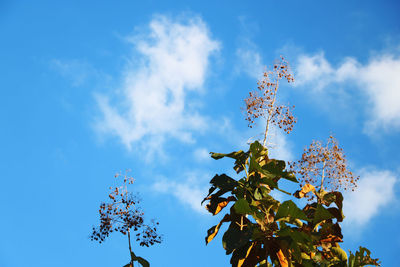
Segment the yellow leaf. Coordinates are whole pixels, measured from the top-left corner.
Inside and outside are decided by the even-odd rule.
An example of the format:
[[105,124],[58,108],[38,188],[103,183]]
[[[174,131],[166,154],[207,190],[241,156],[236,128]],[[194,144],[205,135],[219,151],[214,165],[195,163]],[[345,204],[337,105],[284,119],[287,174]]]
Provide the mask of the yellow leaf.
[[280,250],[277,252],[277,256],[279,260],[281,267],[288,267],[288,262],[285,256],[282,251],[283,250]]
[[219,226],[218,224],[215,228],[215,232],[210,235],[206,238],[206,244],[207,244],[212,241],[213,238],[215,237],[219,230]]
[[[232,201],[237,200],[233,197],[231,196],[224,200],[215,205],[215,203],[210,202],[210,203],[206,205],[206,209],[212,213],[214,215],[218,214],[222,209],[228,205],[230,201]],[[215,211],[214,209],[215,206]]]
[[214,215],[218,214],[223,208],[227,206],[230,201],[231,200],[226,199],[228,200],[221,202],[218,204],[214,213]]
[[316,190],[314,186],[310,184],[308,184],[308,183],[304,185],[300,191],[298,191],[298,194],[300,198],[302,198],[308,193],[312,191],[315,195],[316,191]]
[[207,244],[212,241],[214,237],[215,237],[219,230],[219,229],[223,223],[229,221],[230,219],[230,218],[229,214],[226,214],[220,222],[220,223],[213,228],[210,228],[208,231],[208,236],[206,238],[206,244]]

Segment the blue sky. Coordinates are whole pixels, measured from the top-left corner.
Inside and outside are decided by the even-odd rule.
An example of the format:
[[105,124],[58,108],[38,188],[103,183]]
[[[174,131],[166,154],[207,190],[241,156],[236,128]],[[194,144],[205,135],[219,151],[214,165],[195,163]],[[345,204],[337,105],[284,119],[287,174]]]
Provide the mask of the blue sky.
[[398,149],[400,145],[400,5],[395,1],[257,1],[115,1],[6,1],[0,1],[0,99],[1,147],[0,160],[2,213],[0,247],[0,266],[122,266],[128,262],[128,250],[125,238],[115,234],[102,245],[89,240],[91,227],[98,223],[98,206],[107,196],[108,187],[115,184],[114,174],[129,168],[136,180],[133,189],[141,195],[147,219],[158,218],[164,238],[163,244],[148,248],[134,247],[138,254],[148,259],[153,266],[229,266],[229,257],[225,255],[218,238],[206,247],[204,239],[207,230],[219,220],[206,213],[200,203],[214,174],[224,172],[232,173],[230,161],[214,161],[208,158],[208,151],[227,152],[245,148],[248,138],[257,138],[262,131],[262,125],[252,129],[247,128],[241,108],[249,91],[254,89],[263,70],[282,55],[290,61],[296,80],[294,86],[281,86],[281,102],[296,105],[295,114],[298,121],[292,134],[288,135],[275,131],[271,146],[274,156],[293,161],[312,140],[325,140],[333,132],[345,151],[352,170],[361,177],[358,191],[345,197],[344,248],[353,250],[360,245],[370,248],[385,266],[395,266],[400,245],[399,214],[400,170]]

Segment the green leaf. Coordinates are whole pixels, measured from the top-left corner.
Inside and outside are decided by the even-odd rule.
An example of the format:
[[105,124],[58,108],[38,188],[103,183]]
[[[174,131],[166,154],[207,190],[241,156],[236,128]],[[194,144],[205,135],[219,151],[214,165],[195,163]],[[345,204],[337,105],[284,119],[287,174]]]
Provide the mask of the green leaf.
[[314,225],[316,225],[325,220],[326,220],[330,219],[334,217],[332,213],[331,213],[325,208],[320,204],[318,204],[315,211],[313,221],[312,221]]
[[255,158],[256,157],[251,156],[250,159],[249,169],[248,171],[249,173],[259,171],[261,170],[261,168],[257,162]]
[[332,247],[331,250],[335,257],[336,257],[341,261],[347,261],[348,259],[347,254],[344,250],[339,247]]
[[301,250],[300,246],[304,247],[308,247],[308,249],[312,248],[312,240],[310,236],[304,232],[298,230],[300,229],[296,228],[287,227],[285,223],[284,223],[280,223],[281,227],[281,228],[278,233],[279,238],[277,239],[281,240],[285,240],[288,245],[292,250],[292,254],[296,260],[296,261],[300,262],[302,258],[301,255]]
[[271,189],[275,189],[286,194],[291,195],[290,193],[286,191],[279,188],[277,184],[278,183],[273,180],[268,178],[262,178],[260,182],[260,184],[264,184],[268,185]]
[[300,231],[296,228],[292,228],[287,226],[286,227],[282,227],[282,228],[278,233],[279,236],[290,236],[293,240],[294,241],[298,243],[302,243],[305,244],[312,241],[311,237],[307,234],[304,232]]
[[342,239],[343,237],[339,223],[332,224],[334,223],[331,222],[324,222],[319,230],[320,236],[321,234],[321,239],[325,239],[329,237],[336,237]]
[[289,218],[293,220],[298,219],[308,221],[308,219],[303,211],[299,208],[297,206],[293,201],[289,200],[284,202],[279,206],[277,213],[275,217],[275,221],[278,221],[285,218]]
[[259,158],[261,156],[267,155],[268,153],[267,149],[263,146],[257,141],[254,142],[250,144],[250,148],[249,150],[254,158]]
[[246,227],[242,230],[240,230],[239,226],[235,223],[237,222],[232,222],[229,227],[227,231],[224,234],[222,240],[223,246],[226,251],[227,256],[228,255],[234,251],[232,250],[234,250],[243,246],[249,241],[252,235],[252,232],[250,228]]
[[148,261],[141,257],[137,257],[137,261],[144,267],[149,267],[150,265]]
[[257,204],[258,202],[264,209],[266,208],[269,211],[271,209],[276,212],[279,207],[280,203],[279,201],[275,199],[270,195],[269,194],[264,197],[264,198],[260,200],[256,203],[252,203],[253,206],[257,206]]
[[290,181],[297,183],[298,183],[298,181],[294,174],[291,172],[286,171],[282,172],[282,178],[283,178]]
[[327,209],[334,217],[335,218],[336,218],[338,222],[342,222],[345,217],[342,211],[337,208],[332,207]]
[[341,211],[342,209],[343,196],[340,192],[334,191],[335,192],[330,192],[323,195],[321,201],[322,199],[322,204],[329,206],[334,202]]
[[227,157],[232,158],[238,160],[236,159],[241,159],[245,153],[241,149],[240,151],[228,153],[220,153],[210,152],[212,158],[217,160],[222,158]]
[[[219,197],[228,192],[233,190],[238,184],[238,182],[225,174],[219,175],[217,174],[211,179],[210,184],[212,184],[212,186],[209,190],[209,192],[207,196],[202,200],[201,205],[205,201],[210,199],[213,198]],[[216,193],[211,196],[210,196],[217,188],[221,189]]]
[[149,267],[150,265],[148,261],[141,257],[137,256],[132,252],[131,253],[131,258],[133,261],[137,261],[138,262],[144,267]]
[[216,174],[211,180],[210,183],[214,186],[223,190],[230,191],[236,187],[237,185],[237,181],[234,179],[230,177],[225,174],[220,175]]
[[248,243],[241,247],[233,251],[232,256],[230,262],[232,266],[241,267],[243,267],[256,266],[260,259],[257,254],[258,250],[256,242],[248,242]]
[[246,199],[242,198],[241,198],[237,200],[233,207],[234,207],[235,211],[239,214],[251,214],[252,212],[251,208],[250,208],[249,204]]
[[238,173],[245,169],[244,168],[243,166],[244,166],[246,161],[249,156],[249,152],[243,152],[241,149],[240,151],[228,153],[228,154],[217,153],[211,152],[211,157],[217,160],[223,158],[223,157],[227,157],[235,159],[234,170]]
[[262,193],[261,188],[256,188],[254,192],[254,198],[257,200],[261,200],[263,198],[263,194]]
[[371,252],[367,249],[364,247],[362,247],[360,246],[358,251],[356,251],[355,255],[350,252],[350,254],[348,262],[348,266],[351,267],[356,267],[369,265],[380,266],[380,264],[379,259],[374,259],[370,257]]
[[285,171],[286,165],[285,161],[272,159],[269,159],[267,164],[266,164],[260,168],[262,168],[262,172],[266,177],[273,178],[283,178],[290,181],[295,182],[297,183],[298,181],[293,173],[288,171]]
[[265,186],[263,185],[259,186],[261,187],[256,188],[253,195],[256,200],[261,200],[267,198],[271,197],[270,196],[269,194],[271,190]]

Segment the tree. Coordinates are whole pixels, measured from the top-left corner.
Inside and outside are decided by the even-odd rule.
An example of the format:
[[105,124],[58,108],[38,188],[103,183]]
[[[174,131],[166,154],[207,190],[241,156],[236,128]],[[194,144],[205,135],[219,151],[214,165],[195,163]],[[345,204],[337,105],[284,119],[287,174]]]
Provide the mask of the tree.
[[99,210],[100,220],[100,225],[97,227],[93,227],[93,231],[91,235],[91,240],[101,243],[113,232],[119,232],[122,234],[127,236],[131,261],[123,267],[133,267],[136,261],[144,267],[150,266],[149,262],[143,258],[138,256],[133,252],[131,244],[131,233],[136,232],[135,237],[134,237],[140,246],[144,246],[148,247],[157,243],[161,243],[161,237],[157,232],[157,227],[159,223],[153,220],[148,225],[144,221],[144,213],[139,206],[140,201],[139,198],[128,191],[128,185],[132,185],[135,180],[131,177],[126,175],[116,174],[115,178],[123,177],[123,186],[110,187],[109,202],[107,203],[101,203]]
[[[215,216],[230,204],[229,211],[224,215],[219,223],[208,230],[205,244],[211,242],[225,223],[229,225],[222,238],[222,243],[227,255],[231,255],[230,263],[235,266],[352,266],[379,265],[379,260],[370,258],[370,251],[362,247],[353,255],[350,251],[350,257],[339,245],[343,238],[340,225],[344,218],[342,210],[343,196],[338,190],[342,188],[353,188],[357,180],[347,168],[343,152],[332,136],[325,147],[320,142],[313,142],[303,155],[300,161],[287,164],[282,160],[269,158],[267,145],[269,126],[274,125],[282,129],[287,133],[291,132],[296,121],[289,107],[277,104],[277,96],[280,80],[284,79],[288,82],[294,81],[287,62],[282,58],[281,62],[274,65],[272,71],[265,72],[262,80],[258,84],[258,90],[250,93],[246,101],[246,119],[251,127],[257,118],[265,118],[266,125],[262,144],[258,141],[251,142],[247,151],[237,151],[226,154],[212,152],[211,157],[215,159],[230,158],[234,160],[234,169],[238,175],[243,175],[237,180],[225,174],[216,175],[210,180],[211,187],[203,202],[207,202],[206,209]],[[299,184],[296,175],[300,177],[302,187],[292,194],[281,188],[281,179]],[[270,194],[274,189],[293,197],[293,200],[288,200],[281,203]],[[307,203],[301,210],[295,200],[309,195]]]

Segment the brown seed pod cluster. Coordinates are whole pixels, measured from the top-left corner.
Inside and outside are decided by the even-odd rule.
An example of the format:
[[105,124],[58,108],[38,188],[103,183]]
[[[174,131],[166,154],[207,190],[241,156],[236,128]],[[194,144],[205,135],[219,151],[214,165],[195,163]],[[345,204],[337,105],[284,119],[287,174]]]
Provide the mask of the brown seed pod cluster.
[[332,136],[330,136],[325,146],[320,141],[313,141],[309,147],[305,148],[302,158],[298,161],[289,163],[290,169],[299,176],[300,184],[303,187],[306,183],[313,185],[318,191],[322,188],[334,191],[337,191],[341,189],[354,191],[357,185],[359,178],[358,176],[354,176],[352,172],[347,169],[347,161],[344,154],[343,149],[339,147],[337,140]]
[[[113,232],[119,232],[125,235],[129,232],[136,231],[136,240],[140,246],[147,246],[162,242],[161,241],[161,237],[157,232],[157,227],[159,223],[152,220],[150,224],[145,224],[143,211],[139,208],[139,198],[128,191],[128,185],[133,184],[134,179],[125,174],[123,177],[123,186],[110,187],[109,202],[101,204],[99,209],[100,219],[100,225],[97,227],[93,227],[93,231],[90,237],[92,241],[102,242]],[[119,178],[122,174],[117,174],[114,178]]]
[[271,123],[282,129],[287,133],[289,133],[293,130],[293,126],[297,119],[292,114],[292,110],[294,107],[285,106],[276,104],[276,98],[280,80],[284,79],[289,83],[294,82],[294,78],[290,71],[288,62],[281,56],[281,62],[273,65],[273,70],[264,72],[262,80],[258,81],[258,90],[249,93],[249,97],[245,99],[246,109],[246,119],[250,128],[252,128],[256,119],[263,117],[267,119],[267,124]]

